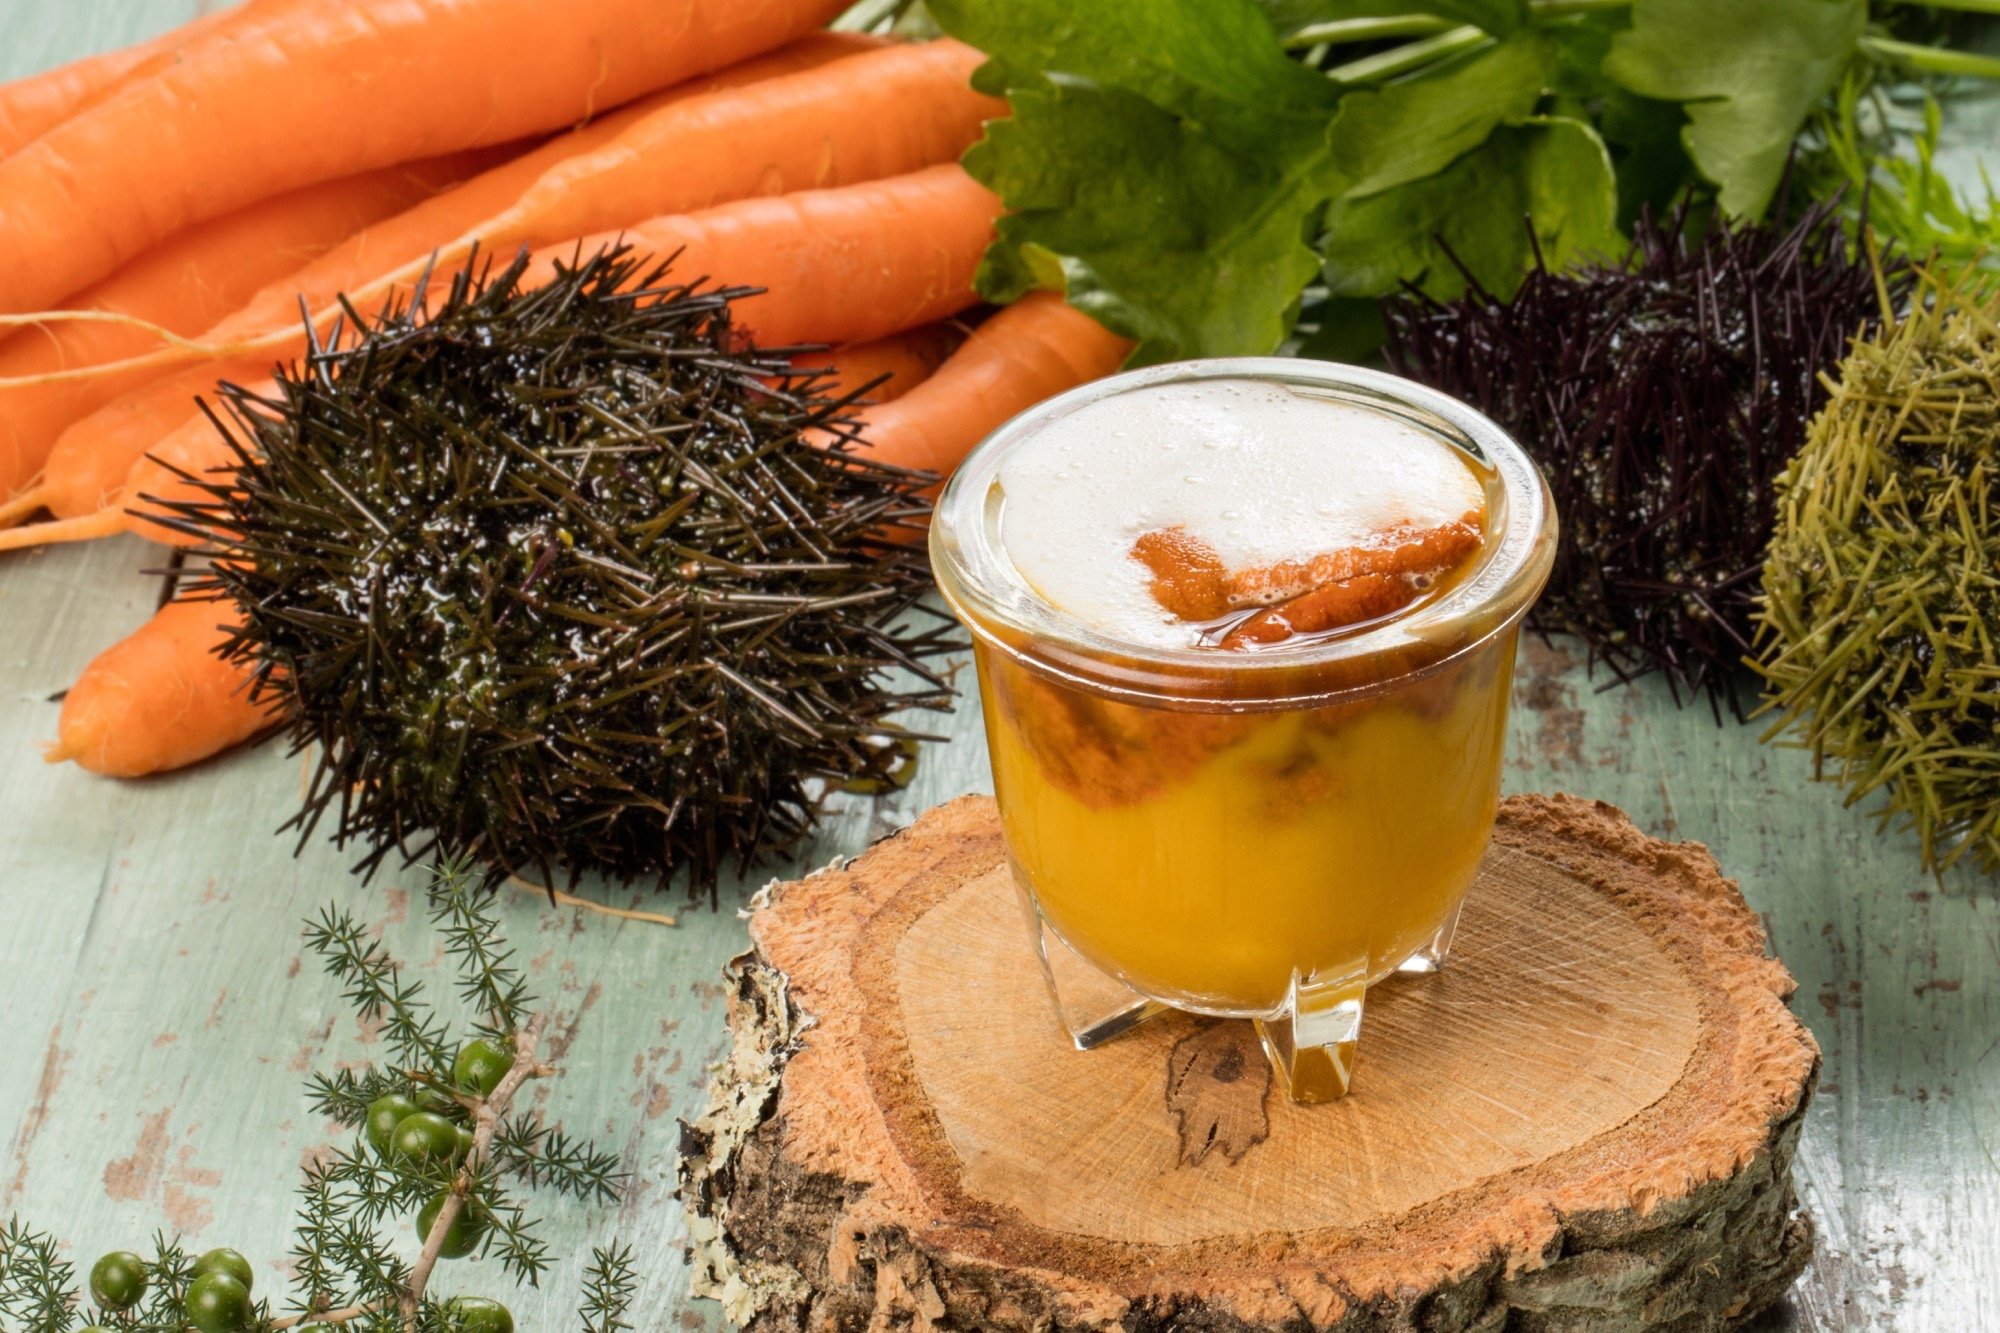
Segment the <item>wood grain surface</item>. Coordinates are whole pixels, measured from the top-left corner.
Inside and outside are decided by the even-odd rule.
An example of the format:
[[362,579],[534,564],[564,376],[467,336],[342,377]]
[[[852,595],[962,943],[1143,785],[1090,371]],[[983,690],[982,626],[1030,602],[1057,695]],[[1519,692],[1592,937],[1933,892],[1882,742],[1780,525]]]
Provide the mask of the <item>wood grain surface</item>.
[[1611,807],[1571,796],[1508,797],[1461,917],[1451,963],[1437,976],[1396,978],[1370,989],[1352,1097],[1301,1106],[1277,1088],[1249,1025],[1166,1015],[1098,1049],[1077,1052],[1049,1013],[991,799],[970,796],[939,807],[859,858],[761,894],[748,926],[756,952],[732,964],[732,1054],[702,1117],[688,1128],[681,1181],[702,1280],[763,1333],[890,1328],[1044,1330],[1053,1311],[1138,1333],[1178,1329],[1470,1330],[1736,1326],[1786,1295],[1810,1253],[1809,1224],[1796,1216],[1790,1170],[1819,1051],[1786,1000],[1794,981],[1766,952],[1759,922],[1704,848],[1644,837]]
[[[392,948],[427,958],[434,945],[411,899],[414,873],[356,882],[334,848],[273,835],[298,800],[299,764],[273,746],[161,780],[122,785],[38,761],[38,743],[54,735],[57,693],[98,650],[142,621],[154,605],[159,549],[131,539],[0,560],[0,1203],[66,1236],[85,1263],[106,1247],[142,1245],[160,1225],[245,1251],[276,1288],[301,1159],[329,1138],[302,1099],[304,1070],[370,1055],[331,983],[300,958],[300,920],[333,899],[381,925]],[[1774,1328],[2000,1329],[2000,900],[1992,880],[1932,881],[1918,869],[1913,840],[1886,834],[1811,776],[1803,756],[1757,745],[1754,730],[1678,708],[1658,684],[1609,688],[1587,675],[1574,644],[1524,644],[1507,778],[1510,791],[1567,790],[1619,804],[1650,834],[1705,841],[1743,888],[1802,987],[1796,1004],[1826,1052],[1822,1084],[1798,1156],[1799,1191],[1819,1226],[1820,1253]],[[516,894],[503,913],[552,1008],[565,1078],[546,1089],[548,1113],[619,1148],[637,1182],[619,1208],[550,1204],[547,1234],[562,1261],[537,1293],[506,1294],[524,1330],[570,1327],[581,1256],[613,1234],[636,1246],[649,1271],[636,1319],[641,1328],[718,1328],[716,1307],[686,1301],[682,1218],[670,1195],[677,1118],[694,1110],[723,1038],[719,966],[746,943],[729,888],[720,913],[685,912],[677,929],[614,921]],[[10,77],[157,30],[195,11],[191,0],[0,0],[0,77]],[[798,861],[751,877],[753,882],[852,852],[939,800],[990,788],[976,707],[968,697],[909,789],[875,803],[848,802]],[[2000,118],[1991,100],[1953,124],[1945,160],[1969,176]],[[494,1265],[461,1264],[442,1275],[458,1291],[509,1292]]]

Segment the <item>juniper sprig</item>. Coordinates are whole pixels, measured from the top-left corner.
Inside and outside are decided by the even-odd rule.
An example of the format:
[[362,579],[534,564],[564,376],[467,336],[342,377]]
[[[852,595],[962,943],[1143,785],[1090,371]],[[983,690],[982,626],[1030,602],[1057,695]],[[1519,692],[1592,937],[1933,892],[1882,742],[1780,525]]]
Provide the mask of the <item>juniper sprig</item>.
[[47,1328],[52,1333],[62,1333],[75,1322],[68,1294],[75,1283],[72,1263],[62,1258],[59,1243],[50,1235],[32,1230],[16,1216],[0,1227],[0,1313],[10,1325]]
[[634,1327],[623,1318],[636,1292],[638,1278],[631,1261],[631,1248],[621,1243],[608,1248],[601,1247],[594,1250],[592,1265],[586,1277],[582,1313],[584,1333],[625,1333]]
[[[511,959],[477,869],[460,860],[439,865],[429,890],[429,912],[457,974],[457,994],[480,1015],[470,1040],[459,1045],[418,982],[344,910],[326,909],[306,926],[307,945],[342,984],[359,1021],[382,1028],[390,1064],[312,1075],[308,1094],[314,1109],[353,1131],[351,1139],[311,1157],[304,1167],[290,1248],[291,1288],[282,1303],[250,1298],[250,1266],[230,1250],[190,1258],[171,1237],[156,1236],[151,1259],[113,1254],[130,1277],[113,1291],[92,1271],[90,1323],[126,1333],[276,1333],[293,1328],[349,1327],[369,1333],[512,1333],[512,1316],[491,1300],[435,1295],[437,1263],[476,1251],[496,1260],[517,1282],[537,1286],[553,1262],[529,1193],[544,1188],[585,1201],[614,1202],[626,1179],[615,1157],[512,1105],[526,1082],[558,1074],[538,1057],[546,1022]],[[16,1219],[0,1227],[0,1328],[69,1333],[83,1323],[84,1295],[56,1240]],[[579,1317],[586,1329],[617,1333],[637,1288],[628,1250],[597,1249],[584,1275]],[[227,1256],[242,1275],[215,1276],[217,1256]]]

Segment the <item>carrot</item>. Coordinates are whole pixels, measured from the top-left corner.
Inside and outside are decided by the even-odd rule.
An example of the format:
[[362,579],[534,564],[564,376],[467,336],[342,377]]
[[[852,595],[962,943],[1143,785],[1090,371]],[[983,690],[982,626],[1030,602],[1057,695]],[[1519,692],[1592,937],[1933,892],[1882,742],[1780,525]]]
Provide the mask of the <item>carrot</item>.
[[[287,336],[255,362],[259,368],[303,351],[304,335],[294,332],[301,302],[320,307],[396,265],[423,262],[441,237],[453,237],[510,205],[529,185],[570,158],[596,151],[668,104],[710,90],[733,88],[878,48],[879,40],[855,34],[814,33],[762,57],[657,94],[486,170],[393,216],[361,229],[347,228],[340,241],[304,267],[287,266],[282,277],[243,293],[221,310],[210,310],[197,327],[225,340],[245,329],[285,329]],[[0,412],[15,418],[16,460],[10,470],[5,450],[6,424],[0,422],[0,496],[17,489],[25,474],[47,459],[47,472],[37,489],[0,506],[0,523],[44,507],[63,520],[87,515],[116,496],[139,454],[179,423],[195,415],[194,399],[223,377],[212,366],[174,374],[171,367],[141,361],[93,379],[0,385]],[[50,326],[58,334],[82,339],[85,331],[150,347],[153,335],[139,329],[94,323],[60,323]],[[0,347],[0,375],[32,373],[41,367],[11,359],[9,347]],[[80,536],[100,526],[64,529]]]
[[0,158],[12,154],[67,119],[134,80],[150,74],[200,40],[239,23],[252,9],[269,8],[268,0],[248,0],[244,5],[207,14],[147,42],[91,56],[0,86]]
[[[654,122],[676,104],[740,90],[881,47],[881,40],[859,34],[814,32],[774,51],[705,77],[670,87],[569,133],[349,239],[305,267],[262,289],[206,331],[202,341],[219,344],[281,331],[288,344],[274,349],[272,359],[292,353],[303,341],[294,337],[302,306],[320,312],[319,327],[328,327],[342,293],[367,304],[379,303],[391,274],[413,277],[420,268],[453,263],[475,240],[503,253],[519,245],[547,243],[597,228],[549,231],[535,226],[535,207],[522,198],[542,182],[559,177],[580,190],[592,189],[597,171],[578,170],[588,163],[629,163],[628,136]],[[662,183],[691,177],[699,165],[671,152],[629,168]],[[664,206],[613,217],[599,226],[615,226],[669,210]]]
[[[492,160],[496,150],[476,150],[426,162],[384,169],[291,192],[194,227],[135,260],[71,302],[76,309],[127,315],[184,335],[194,335],[234,309],[271,278],[288,273],[366,225],[462,179]],[[61,432],[74,421],[155,377],[144,369],[95,378],[0,386],[0,498],[15,496],[42,466]],[[44,370],[107,363],[151,349],[156,336],[129,323],[69,321],[23,330],[0,345],[0,378],[33,376]],[[40,498],[5,505],[3,513],[30,513]]]
[[180,347],[119,369],[158,375],[173,364],[208,356],[240,356],[254,348],[275,360],[299,354],[299,305],[317,310],[312,321],[324,334],[340,314],[337,296],[374,307],[433,267],[455,265],[478,244],[503,254],[521,245],[538,246],[756,195],[838,185],[902,173],[953,159],[976,139],[985,120],[1004,112],[1004,103],[971,91],[968,78],[981,57],[951,40],[891,47],[856,35],[822,33],[692,85],[684,85],[613,118],[616,132],[571,136],[370,230],[264,290],[201,336],[207,351]]
[[858,412],[860,437],[870,456],[893,466],[948,476],[973,446],[1008,419],[1051,396],[1115,371],[1132,345],[1051,292],[1036,292],[1005,308],[980,325],[936,373],[901,398]]
[[115,777],[135,777],[185,766],[246,740],[275,721],[268,698],[252,702],[247,689],[252,673],[215,655],[237,613],[233,604],[186,600],[170,602],[139,630],[95,657],[66,695],[59,719],[59,739],[44,752],[49,763],[73,760],[90,771]]
[[[737,203],[644,224],[623,235],[640,250],[678,256],[676,273],[767,289],[738,303],[739,316],[766,346],[864,342],[958,314],[976,300],[971,281],[998,214],[998,200],[955,165],[945,165],[887,180]],[[189,443],[204,436],[219,450],[220,442],[185,397],[200,384],[199,373],[152,386],[132,419],[117,424],[91,452],[105,451],[78,470],[73,499],[84,505],[102,504],[104,479],[116,475],[117,449],[151,431],[144,449],[172,434]],[[102,510],[0,532],[0,551],[130,531],[129,515]],[[129,467],[119,508],[134,508],[141,497],[179,488],[143,459]],[[529,285],[552,274],[556,264],[621,239],[615,234],[541,251],[530,261]],[[226,450],[203,456],[196,472],[227,465]],[[99,428],[118,404],[71,429]]]
[[[115,535],[128,529],[120,507],[141,456],[184,431],[190,434],[209,425],[196,400],[203,394],[212,394],[218,379],[238,381],[268,373],[269,364],[245,361],[220,369],[208,366],[154,383],[99,410],[63,433],[50,456],[42,482],[0,511],[4,517],[24,506],[40,504],[56,515],[56,520],[0,532],[0,550]],[[177,423],[163,436],[161,422]]]
[[567,162],[536,183],[515,208],[485,228],[487,243],[543,245],[747,198],[826,188],[885,178],[952,161],[978,138],[985,122],[1005,114],[1005,102],[972,91],[969,79],[984,57],[963,43],[942,39],[888,47],[732,92],[688,100],[636,124],[603,152]]
[[[644,115],[610,117],[607,133],[581,131],[566,158],[555,142],[369,229],[263,292],[204,336],[224,346],[258,330],[281,330],[263,345],[266,362],[302,353],[305,339],[296,329],[298,303],[318,304],[367,282],[385,261],[408,261],[402,273],[411,277],[430,261],[430,247],[476,218],[466,236],[509,245],[570,235],[579,222],[636,222],[650,203],[671,207],[771,188],[919,166],[953,157],[976,137],[982,120],[1002,107],[964,86],[977,55],[955,42],[882,50],[879,42],[851,35],[817,34],[706,80],[710,92],[696,96],[678,89],[649,100]],[[132,449],[79,463],[70,454],[137,441],[126,412],[105,432],[98,421],[82,421],[56,445],[41,492],[7,509],[19,514],[42,502],[60,518],[75,518],[98,506],[137,456]],[[198,374],[179,378],[191,391],[146,396],[167,411],[161,434],[192,414],[191,397],[210,385]],[[773,105],[790,108],[790,135],[765,143],[754,130],[754,116]],[[921,128],[908,127],[908,98],[932,107]],[[535,183],[516,206],[494,213],[495,202],[518,195],[529,180]],[[814,136],[811,125],[838,115],[839,127]],[[48,393],[73,381],[21,387]],[[77,535],[102,530],[100,526],[64,529]],[[143,367],[129,373],[151,377],[158,368]]]
[[834,16],[843,0],[568,0],[556,15],[543,0],[350,0],[309,6],[261,30],[256,41],[203,43],[182,60],[50,129],[0,164],[0,311],[39,310],[103,278],[127,260],[180,229],[285,190],[386,165],[509,140],[577,121],[649,91],[775,47]]
[[528,283],[552,277],[555,267],[619,242],[663,257],[675,255],[674,276],[684,281],[700,278],[764,289],[735,303],[735,320],[764,347],[867,341],[957,314],[975,302],[972,281],[999,210],[998,200],[953,163],[890,178],[837,188],[745,200],[692,214],[670,216],[538,251],[531,260]]
[[837,397],[866,390],[862,402],[881,403],[897,399],[930,377],[965,340],[967,329],[955,320],[926,325],[869,342],[852,344],[792,358],[793,367],[801,370],[824,369],[830,373],[818,388],[825,396]]

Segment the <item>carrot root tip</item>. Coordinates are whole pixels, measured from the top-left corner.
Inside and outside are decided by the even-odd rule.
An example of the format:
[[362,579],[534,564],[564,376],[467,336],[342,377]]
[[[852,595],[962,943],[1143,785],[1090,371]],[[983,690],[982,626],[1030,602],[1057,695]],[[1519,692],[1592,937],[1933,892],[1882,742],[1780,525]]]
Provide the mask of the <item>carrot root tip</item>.
[[128,521],[124,512],[112,507],[85,515],[22,526],[0,531],[0,552],[32,548],[36,546],[88,540],[116,535],[128,530]]

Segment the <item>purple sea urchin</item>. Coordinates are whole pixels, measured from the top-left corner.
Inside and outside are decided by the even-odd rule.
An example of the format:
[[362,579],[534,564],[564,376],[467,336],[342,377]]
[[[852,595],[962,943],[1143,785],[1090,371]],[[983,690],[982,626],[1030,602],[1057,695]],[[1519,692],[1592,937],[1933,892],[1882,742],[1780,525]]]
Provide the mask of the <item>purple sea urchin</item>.
[[[1773,480],[1805,439],[1806,425],[1826,395],[1817,379],[1881,308],[1875,267],[1851,248],[1831,205],[1821,204],[1792,225],[1717,225],[1695,240],[1685,211],[1665,223],[1643,218],[1624,262],[1556,273],[1539,266],[1506,301],[1478,288],[1448,303],[1409,293],[1385,301],[1389,360],[1399,371],[1472,402],[1508,429],[1541,464],[1556,499],[1562,530],[1554,574],[1534,617],[1542,628],[1575,633],[1621,678],[1661,670],[1676,690],[1734,703],[1740,664],[1749,652],[1759,570],[1773,523]],[[1907,283],[1899,267],[1885,278],[1892,290]]]

